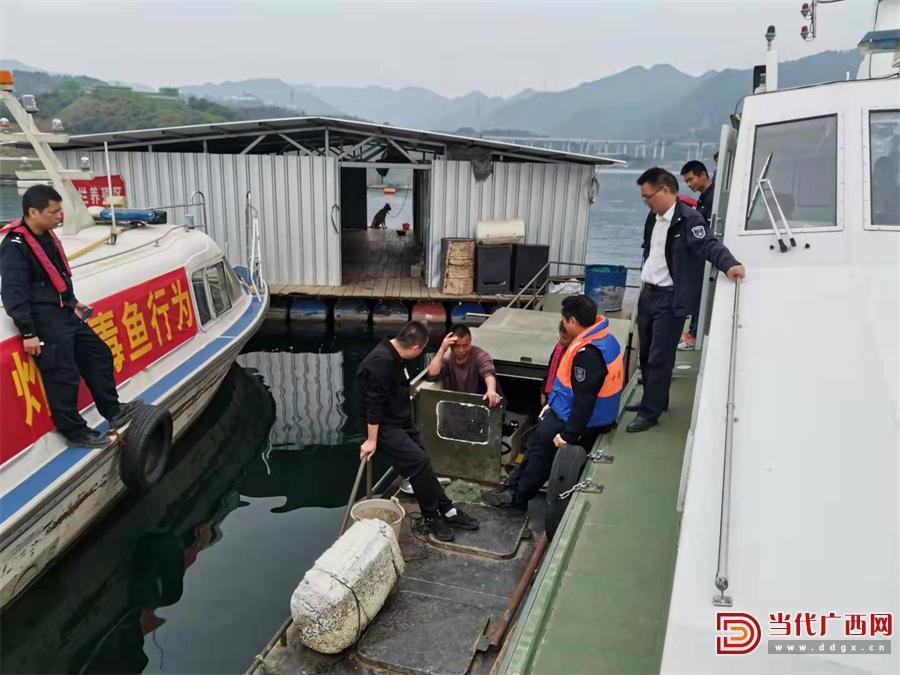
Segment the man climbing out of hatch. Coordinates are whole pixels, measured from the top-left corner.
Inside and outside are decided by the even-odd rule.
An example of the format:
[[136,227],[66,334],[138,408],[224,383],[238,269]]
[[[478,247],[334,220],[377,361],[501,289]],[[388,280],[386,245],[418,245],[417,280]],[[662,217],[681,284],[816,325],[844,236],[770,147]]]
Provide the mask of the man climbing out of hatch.
[[104,447],[109,441],[107,435],[91,430],[79,413],[77,400],[80,378],[84,379],[100,413],[115,428],[122,426],[133,416],[137,406],[136,402],[120,404],[116,387],[111,349],[85,322],[92,309],[76,299],[69,262],[61,244],[53,230],[63,222],[62,198],[56,190],[46,185],[34,185],[22,197],[23,217],[0,230],[5,236],[0,244],[0,295],[5,310],[22,334],[24,352],[33,358],[40,371],[53,420],[57,429],[72,447]]
[[366,439],[360,447],[360,460],[369,462],[376,452],[383,453],[399,473],[410,482],[424,518],[425,527],[440,541],[454,540],[453,528],[476,530],[479,522],[452,504],[440,484],[432,468],[418,430],[413,424],[411,414],[409,362],[422,354],[428,342],[428,331],[424,324],[413,320],[403,326],[393,338],[385,339],[370,352],[359,366],[356,376],[362,407],[362,416],[366,425]]
[[490,407],[496,407],[503,400],[498,390],[498,384],[495,367],[490,354],[482,348],[473,345],[471,331],[465,325],[455,324],[442,342],[438,351],[427,367],[425,379],[429,381],[441,381],[444,389],[474,394],[481,394]]
[[391,211],[391,207],[389,203],[385,203],[384,207],[377,211],[374,216],[371,225],[371,229],[386,229],[386,220],[387,214]]
[[572,295],[563,300],[561,311],[563,324],[572,340],[559,362],[547,405],[542,412],[539,424],[530,437],[523,462],[510,473],[501,489],[482,492],[482,499],[491,506],[516,508],[524,511],[549,477],[557,449],[566,444],[577,444],[590,451],[597,437],[615,426],[624,382],[624,370],[622,353],[618,340],[608,332],[609,321],[598,313],[595,302],[584,295]]

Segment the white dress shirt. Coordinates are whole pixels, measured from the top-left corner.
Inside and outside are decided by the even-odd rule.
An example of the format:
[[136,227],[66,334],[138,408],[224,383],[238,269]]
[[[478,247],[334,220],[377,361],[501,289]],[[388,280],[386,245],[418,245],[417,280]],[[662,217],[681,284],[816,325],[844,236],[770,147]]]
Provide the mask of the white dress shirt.
[[656,221],[652,231],[648,257],[641,270],[641,281],[659,286],[673,286],[673,281],[667,263],[665,255],[665,247],[668,230],[671,224],[675,208],[675,203],[665,214],[656,216]]

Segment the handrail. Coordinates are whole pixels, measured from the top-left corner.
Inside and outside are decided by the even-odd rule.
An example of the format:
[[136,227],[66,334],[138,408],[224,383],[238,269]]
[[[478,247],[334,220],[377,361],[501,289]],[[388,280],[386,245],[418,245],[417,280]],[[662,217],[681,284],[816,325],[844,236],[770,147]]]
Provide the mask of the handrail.
[[714,584],[720,595],[713,597],[713,605],[732,607],[732,598],[724,594],[729,587],[728,570],[728,559],[730,535],[731,487],[732,475],[733,431],[735,416],[735,391],[737,340],[739,324],[739,311],[741,280],[736,278],[735,285],[728,378],[722,488],[717,568]]
[[[517,307],[523,309],[527,309],[537,302],[549,286],[550,281],[554,278],[549,272],[551,265],[587,268],[588,264],[582,263],[559,261],[547,261],[538,271],[514,296],[507,305],[507,308]],[[523,307],[519,305],[522,296],[530,289],[530,297]],[[537,280],[544,274],[548,275],[544,281],[539,287],[531,288],[536,285]],[[625,266],[627,271],[640,271],[640,267]],[[630,284],[626,283],[626,287],[639,288],[640,285]]]
[[[199,206],[201,210],[202,218],[203,222],[199,229],[202,229],[205,233],[208,229],[208,223],[206,205],[206,198],[204,193],[200,190],[194,190],[189,197],[190,207]],[[200,199],[195,203],[194,199],[196,195]]]

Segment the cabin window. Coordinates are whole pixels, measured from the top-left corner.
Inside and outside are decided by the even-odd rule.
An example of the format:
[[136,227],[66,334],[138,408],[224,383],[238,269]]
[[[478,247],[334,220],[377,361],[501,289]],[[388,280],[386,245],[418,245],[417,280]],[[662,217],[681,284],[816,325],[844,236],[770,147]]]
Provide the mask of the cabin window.
[[231,298],[229,294],[227,280],[223,261],[206,269],[208,288],[216,316],[220,316],[231,307]]
[[878,226],[900,227],[900,110],[870,112],[869,127],[870,155],[871,225]]
[[230,298],[234,302],[238,301],[243,294],[243,290],[240,282],[232,267],[225,262],[224,268],[226,276]]
[[204,272],[202,269],[196,271],[192,274],[191,279],[193,294],[195,298],[201,325],[205,325],[212,317],[209,305],[204,277]]
[[487,406],[453,401],[439,401],[436,406],[437,426],[437,434],[441,439],[476,444],[487,444],[489,439],[490,410]]
[[749,191],[751,198],[746,226],[746,231],[761,231],[772,230],[772,223],[766,207],[766,199],[780,227],[779,204],[791,230],[837,227],[837,168],[838,122],[836,114],[828,116],[756,126],[753,158]]

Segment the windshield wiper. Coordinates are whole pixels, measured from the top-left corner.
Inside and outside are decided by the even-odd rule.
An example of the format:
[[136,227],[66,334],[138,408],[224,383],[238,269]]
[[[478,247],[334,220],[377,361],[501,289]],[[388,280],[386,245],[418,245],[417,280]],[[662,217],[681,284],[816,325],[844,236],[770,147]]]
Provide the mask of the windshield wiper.
[[[769,154],[761,170],[752,195],[746,216],[745,227],[749,222],[758,198],[761,197],[774,232],[776,236],[780,252],[785,253],[788,249],[783,237],[782,228],[789,240],[791,247],[796,247],[796,241],[770,180],[767,175],[774,153]],[[780,225],[772,210],[769,200],[771,197],[781,221]],[[766,195],[766,188],[770,192],[770,197]]]

